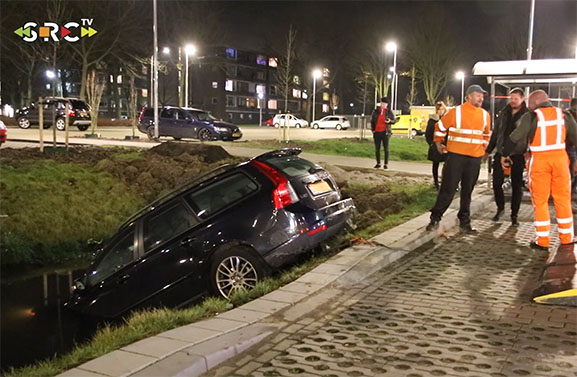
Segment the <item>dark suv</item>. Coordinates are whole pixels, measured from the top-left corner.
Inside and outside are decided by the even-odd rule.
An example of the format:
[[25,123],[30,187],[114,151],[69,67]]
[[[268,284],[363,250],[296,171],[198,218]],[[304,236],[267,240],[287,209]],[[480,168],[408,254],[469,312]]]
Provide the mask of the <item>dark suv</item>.
[[84,277],[76,282],[73,297],[66,306],[88,315],[107,318],[116,317],[132,309],[151,306],[177,306],[199,298],[208,292],[225,298],[242,289],[249,289],[275,269],[295,260],[298,255],[319,245],[351,224],[356,210],[352,199],[343,199],[339,189],[330,174],[318,165],[298,157],[301,149],[285,149],[264,154],[244,163],[222,167],[182,187],[146,207],[126,222],[108,244],[100,250]]
[[[75,126],[81,131],[87,130],[91,122],[91,117],[89,107],[85,102],[79,99],[75,98],[47,97],[41,105],[43,108],[43,115],[44,127],[47,128],[53,125],[53,120],[55,118],[56,128],[61,131],[65,130],[66,103],[70,104],[69,119],[70,126]],[[31,104],[33,105],[16,110],[16,117],[20,128],[27,129],[33,124],[39,124],[39,104]]]
[[[184,138],[195,138],[203,141],[216,140],[223,140],[230,141],[242,138],[242,133],[238,126],[231,123],[225,122],[216,118],[206,111],[200,109],[166,106],[159,109],[159,136],[169,136],[177,140]],[[147,134],[150,139],[154,139],[154,119],[153,108],[146,107],[141,110],[138,125],[138,129],[142,132]]]

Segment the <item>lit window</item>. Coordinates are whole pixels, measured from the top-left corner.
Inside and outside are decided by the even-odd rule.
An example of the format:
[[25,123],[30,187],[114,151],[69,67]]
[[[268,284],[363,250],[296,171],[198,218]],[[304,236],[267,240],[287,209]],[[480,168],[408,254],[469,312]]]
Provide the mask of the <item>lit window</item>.
[[248,119],[250,120],[254,119],[253,118],[252,114],[248,114]]
[[267,65],[267,61],[266,57],[262,55],[258,55],[256,59],[256,63],[259,65]]
[[240,119],[244,119],[244,114],[241,114],[239,115]]
[[274,68],[278,67],[278,58],[269,58],[268,63],[268,64],[270,67],[274,67]]
[[119,75],[117,77],[117,84],[122,84],[122,77],[123,76]]
[[110,75],[110,83],[114,83],[114,79],[113,75]]
[[217,89],[218,87],[218,83],[217,81],[213,81],[212,84],[212,88]]
[[323,99],[323,101],[328,101],[330,100],[330,96],[328,92],[324,92],[322,97]]
[[297,89],[292,89],[292,96],[295,98],[301,98],[301,90]]
[[330,105],[324,104],[322,106],[322,112],[328,113],[330,111],[329,106]]
[[277,100],[272,99],[268,101],[268,108],[271,109],[276,110],[277,108]]
[[329,77],[330,75],[330,70],[327,68],[323,68],[322,72],[322,76],[325,77]]
[[293,82],[298,85],[300,85],[300,77],[298,75],[294,75],[296,76],[293,76]]
[[305,99],[309,98],[308,97],[308,95],[306,91],[305,90],[302,94],[302,98]]
[[257,85],[256,88],[256,93],[264,96],[266,93],[266,89],[265,85]]
[[232,59],[236,59],[237,55],[237,51],[235,49],[231,48],[227,48],[226,51],[227,58]]
[[233,88],[234,84],[233,86],[233,80],[226,80],[225,86],[225,90],[227,91],[231,91],[231,93],[234,89]]
[[148,97],[148,90],[146,89],[142,89],[142,97]]

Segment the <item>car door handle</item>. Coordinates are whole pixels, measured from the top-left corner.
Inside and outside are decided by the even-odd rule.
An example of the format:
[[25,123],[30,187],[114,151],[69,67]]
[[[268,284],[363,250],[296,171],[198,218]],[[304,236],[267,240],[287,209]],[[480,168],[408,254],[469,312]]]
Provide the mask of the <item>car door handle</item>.
[[119,278],[119,284],[125,284],[128,280],[130,277],[129,273],[124,275]]
[[192,246],[193,242],[196,241],[196,238],[186,237],[188,238],[183,239],[180,243],[180,245],[184,247],[188,247]]

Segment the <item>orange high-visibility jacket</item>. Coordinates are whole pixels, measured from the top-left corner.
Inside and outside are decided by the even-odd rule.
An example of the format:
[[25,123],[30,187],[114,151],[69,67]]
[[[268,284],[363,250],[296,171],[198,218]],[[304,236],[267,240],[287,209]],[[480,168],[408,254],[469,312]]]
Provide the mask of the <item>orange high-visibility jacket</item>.
[[482,108],[474,106],[467,102],[452,109],[436,123],[434,142],[443,142],[447,134],[447,151],[453,153],[475,157],[480,157],[484,155],[491,133],[491,120],[488,112]]
[[561,109],[554,107],[544,107],[534,110],[537,118],[537,128],[534,136],[529,146],[532,153],[544,152],[558,150],[565,150],[566,130],[564,115]]

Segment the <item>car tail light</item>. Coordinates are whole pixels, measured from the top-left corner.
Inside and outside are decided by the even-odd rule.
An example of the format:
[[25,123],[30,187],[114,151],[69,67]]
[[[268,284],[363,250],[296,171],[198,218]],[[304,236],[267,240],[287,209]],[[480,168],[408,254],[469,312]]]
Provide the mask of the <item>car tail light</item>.
[[138,122],[141,123],[141,119],[145,110],[145,108],[142,108],[139,115]]
[[251,163],[253,165],[269,178],[276,186],[273,192],[273,201],[276,209],[281,209],[291,204],[295,203],[298,199],[287,179],[283,176],[274,168],[260,161],[252,160]]
[[75,117],[75,115],[76,115],[74,110],[69,110],[69,116],[71,117]]

